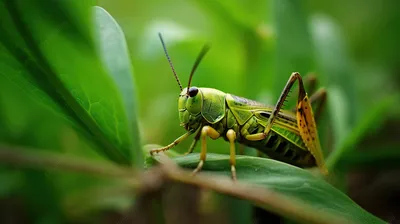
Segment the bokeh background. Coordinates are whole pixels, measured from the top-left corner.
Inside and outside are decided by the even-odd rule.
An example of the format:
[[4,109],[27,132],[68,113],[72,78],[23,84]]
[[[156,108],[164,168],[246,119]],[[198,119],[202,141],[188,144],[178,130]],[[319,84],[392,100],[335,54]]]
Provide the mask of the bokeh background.
[[[210,87],[269,104],[274,104],[291,73],[298,70],[303,76],[312,73],[318,78],[318,86],[328,90],[328,100],[322,120],[318,122],[323,150],[329,162],[335,167],[337,176],[331,182],[367,210],[387,221],[400,223],[400,183],[399,179],[400,151],[400,107],[399,103],[400,59],[398,44],[400,37],[400,3],[395,0],[380,1],[376,0],[328,1],[260,0],[254,1],[228,0],[217,1],[183,0],[155,1],[100,0],[96,3],[105,9],[116,19],[125,34],[134,72],[139,126],[142,144],[166,145],[185,132],[179,125],[177,103],[179,89],[170,69],[158,38],[158,32],[162,33],[171,58],[182,84],[186,85],[189,73],[197,55],[204,44],[211,43],[211,49],[199,66],[192,83],[200,87]],[[125,210],[131,206],[132,202],[119,187],[118,183],[103,179],[48,171],[42,172],[0,165],[0,222],[5,223],[58,223],[65,222],[80,223],[93,222],[112,223],[121,219]],[[0,140],[3,144],[46,149],[61,153],[103,160],[102,156],[92,150],[93,146],[67,123],[53,112],[29,98],[27,94],[19,89],[12,80],[0,75]],[[223,140],[209,142],[209,151],[228,154],[228,146]],[[176,147],[176,151],[185,152],[192,141],[187,141]],[[246,153],[255,154],[254,150],[246,149]],[[292,91],[292,101],[296,96],[296,91]]]

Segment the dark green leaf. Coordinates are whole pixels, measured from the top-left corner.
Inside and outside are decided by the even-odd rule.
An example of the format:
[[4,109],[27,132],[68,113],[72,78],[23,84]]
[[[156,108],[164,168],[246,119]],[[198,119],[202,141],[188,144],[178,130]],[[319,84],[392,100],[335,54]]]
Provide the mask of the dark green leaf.
[[[238,180],[254,184],[260,185],[311,206],[317,213],[321,211],[330,213],[335,216],[344,218],[348,220],[352,223],[384,223],[383,221],[367,212],[350,199],[350,198],[323,180],[313,175],[308,171],[274,160],[255,157],[243,156],[236,156],[236,167]],[[226,176],[230,176],[229,156],[208,153],[206,161],[202,171]],[[199,158],[199,154],[195,153],[187,156],[177,157],[173,159],[177,164],[183,167],[193,169],[198,166]]]
[[[91,40],[86,32],[91,30],[92,11],[87,2],[64,2],[52,1],[52,4],[42,4],[38,2],[26,1],[8,1],[4,4],[9,13],[4,14],[5,19],[10,22],[5,35],[1,40],[9,55],[3,56],[9,59],[9,72],[3,74],[16,82],[27,91],[38,91],[32,97],[47,104],[59,111],[79,129],[85,133],[87,137],[98,144],[100,152],[117,162],[128,164],[132,162],[131,151],[135,139],[135,149],[139,146],[137,126],[135,121],[133,89],[127,86],[133,85],[130,64],[125,45],[104,45],[101,41],[110,39],[99,39],[100,49],[107,49],[110,55],[104,56],[100,59]],[[116,23],[102,24],[104,30],[115,30],[113,40],[117,42],[125,43],[123,36]],[[10,41],[11,36],[16,36],[24,45],[18,45]],[[121,63],[113,66],[109,66],[117,56]],[[49,103],[48,95],[53,103]],[[80,18],[78,23],[76,16]],[[109,50],[115,47],[119,49]],[[126,83],[122,87],[121,83]],[[45,11],[49,13],[40,13]]]
[[112,77],[118,88],[125,108],[125,113],[128,119],[128,123],[123,128],[129,129],[129,134],[132,138],[131,150],[133,150],[133,159],[136,160],[136,164],[140,164],[142,159],[140,138],[137,120],[135,88],[135,84],[133,78],[131,63],[124,34],[119,25],[107,11],[100,7],[96,6],[94,9],[96,28],[97,43],[100,49],[100,56],[110,75]]

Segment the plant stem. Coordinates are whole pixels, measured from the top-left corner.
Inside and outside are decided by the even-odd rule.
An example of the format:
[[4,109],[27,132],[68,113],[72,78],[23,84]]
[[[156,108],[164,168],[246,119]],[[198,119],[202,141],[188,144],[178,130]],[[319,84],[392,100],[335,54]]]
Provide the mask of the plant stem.
[[[28,168],[43,169],[48,170],[53,169],[61,171],[70,171],[99,176],[104,176],[116,178],[127,177],[133,177],[139,175],[135,171],[127,167],[117,166],[110,163],[96,162],[89,160],[57,154],[37,149],[28,149],[11,146],[0,145],[0,160],[2,163],[20,166]],[[137,187],[138,183],[131,182]]]
[[212,190],[225,194],[249,201],[267,210],[303,223],[346,223],[344,220],[314,209],[308,205],[287,197],[276,192],[257,186],[239,182],[233,182],[229,178],[216,175],[198,174],[192,177],[191,172],[185,171],[177,166],[171,159],[161,153],[160,156],[161,166],[153,168],[148,171],[140,172],[132,168],[114,165],[110,163],[98,162],[90,161],[78,158],[74,158],[34,149],[24,149],[8,146],[0,145],[0,162],[5,164],[21,166],[21,167],[48,170],[54,169],[60,171],[70,171],[100,176],[104,176],[126,180],[133,190],[140,193],[147,191],[159,190],[165,181],[170,180]]

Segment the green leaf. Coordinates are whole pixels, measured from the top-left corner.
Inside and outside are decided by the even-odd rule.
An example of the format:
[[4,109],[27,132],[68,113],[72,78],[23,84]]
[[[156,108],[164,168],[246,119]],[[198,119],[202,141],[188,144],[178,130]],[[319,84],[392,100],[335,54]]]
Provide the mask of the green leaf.
[[[113,37],[98,38],[99,49],[107,50],[107,56],[100,50],[101,58],[97,53],[95,45],[90,38],[93,25],[92,14],[89,2],[66,2],[52,1],[51,5],[32,1],[6,1],[3,5],[8,10],[2,16],[9,22],[4,34],[0,40],[7,52],[2,51],[2,57],[8,59],[8,72],[2,74],[15,81],[20,87],[29,92],[35,92],[31,97],[53,108],[74,124],[76,128],[86,134],[86,137],[96,143],[100,152],[115,162],[126,164],[130,164],[132,160],[131,152],[132,148],[138,149],[139,144],[137,126],[135,119],[133,89],[127,86],[133,85],[131,69],[124,39],[122,33],[115,22],[102,23],[102,21],[96,21],[102,26],[102,30],[107,32],[114,29]],[[114,42],[120,42],[120,45],[109,45],[101,42],[111,40],[107,38],[113,38]],[[121,63],[111,66],[114,58],[118,58]],[[12,43],[13,38],[23,44]]]
[[[383,221],[364,210],[354,202],[347,196],[323,180],[313,175],[308,171],[274,160],[255,157],[243,156],[236,156],[236,167],[238,180],[241,181],[264,186],[269,189],[280,193],[288,197],[302,202],[312,207],[315,213],[322,212],[326,212],[338,217],[342,217],[352,223],[384,223]],[[202,172],[230,176],[229,155],[223,155],[208,153]],[[199,160],[199,154],[195,153],[187,156],[177,157],[173,159],[177,164],[183,167],[193,169],[197,167]]]
[[133,79],[132,68],[129,54],[123,31],[115,20],[107,11],[100,7],[96,6],[94,9],[96,28],[97,43],[99,47],[101,58],[109,73],[109,74],[116,84],[120,92],[125,109],[125,113],[128,119],[127,128],[132,139],[133,159],[137,159],[136,164],[140,164],[142,156],[141,153],[141,147],[140,138],[137,120],[137,113],[136,109],[137,101],[135,95],[136,90],[135,89],[136,85]]

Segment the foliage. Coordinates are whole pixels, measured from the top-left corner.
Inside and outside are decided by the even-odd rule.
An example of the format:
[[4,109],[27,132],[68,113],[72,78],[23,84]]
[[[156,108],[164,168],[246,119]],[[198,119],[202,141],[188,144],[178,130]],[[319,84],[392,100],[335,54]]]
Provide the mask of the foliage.
[[[334,223],[337,217],[352,223],[383,223],[383,221],[362,208],[346,195],[344,176],[351,171],[353,165],[381,166],[387,161],[398,164],[399,151],[366,152],[359,158],[355,156],[365,136],[371,135],[387,121],[396,119],[396,108],[391,109],[399,96],[392,69],[396,66],[396,55],[388,48],[384,48],[377,59],[367,52],[360,58],[350,52],[359,48],[354,40],[347,40],[343,27],[326,13],[315,13],[329,5],[311,1],[307,3],[287,0],[244,2],[217,1],[213,2],[175,0],[167,3],[121,3],[113,1],[62,1],[48,0],[46,5],[33,1],[17,1],[0,0],[0,7],[0,161],[0,181],[5,184],[0,187],[0,200],[22,198],[24,214],[19,221],[50,223],[73,222],[107,222],[109,212],[121,213],[120,220],[128,219],[126,214],[140,214],[132,220],[172,218],[167,208],[180,205],[167,199],[169,182],[206,189],[241,199],[236,201],[226,196],[212,194],[206,202],[198,198],[188,200],[199,207],[208,207],[202,217],[217,211],[215,203],[222,203],[225,210],[219,214],[229,222],[252,222],[252,206],[256,206],[297,222]],[[193,85],[214,88],[271,104],[275,102],[291,72],[297,71],[304,75],[313,73],[320,79],[319,84],[328,90],[328,104],[325,116],[318,123],[322,145],[331,174],[326,180],[307,171],[270,159],[251,156],[237,156],[239,184],[235,185],[222,176],[229,176],[228,145],[221,140],[209,143],[209,154],[202,174],[211,176],[188,177],[187,173],[171,165],[171,161],[161,157],[149,158],[148,149],[154,146],[144,144],[168,144],[182,133],[176,112],[178,89],[158,40],[157,32],[162,32],[176,70],[184,84],[198,52],[204,43],[211,42],[213,47],[200,65],[193,79]],[[182,156],[189,146],[190,140],[166,153],[179,165],[186,168],[194,168],[198,161],[198,154]],[[377,93],[371,83],[388,86]],[[21,207],[12,204],[10,217]],[[246,148],[246,154],[255,155],[254,150]],[[381,40],[390,40],[394,33],[390,33]],[[378,146],[384,148],[387,141],[382,140]],[[138,212],[150,207],[152,211]],[[163,168],[154,167],[160,162]],[[373,71],[381,71],[379,77]],[[182,220],[186,214],[180,211]]]

